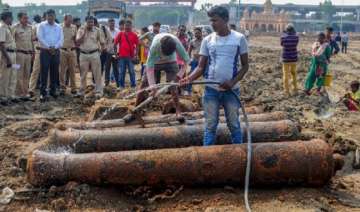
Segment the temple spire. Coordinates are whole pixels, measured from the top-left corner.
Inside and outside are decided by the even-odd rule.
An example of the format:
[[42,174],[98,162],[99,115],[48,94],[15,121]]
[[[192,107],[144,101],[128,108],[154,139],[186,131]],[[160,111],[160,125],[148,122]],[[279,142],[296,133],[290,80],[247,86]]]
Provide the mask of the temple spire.
[[273,11],[273,7],[272,9],[273,4],[272,4],[271,0],[266,0],[265,4],[264,5],[264,12],[269,14],[270,13],[274,12]]

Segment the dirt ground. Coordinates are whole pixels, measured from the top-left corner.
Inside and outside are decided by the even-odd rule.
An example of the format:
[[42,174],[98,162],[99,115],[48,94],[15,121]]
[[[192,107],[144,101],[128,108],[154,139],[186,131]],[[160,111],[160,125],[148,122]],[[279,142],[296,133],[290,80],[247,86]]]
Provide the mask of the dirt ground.
[[[21,167],[28,148],[33,146],[46,136],[48,132],[58,121],[67,120],[84,120],[90,110],[91,104],[67,96],[42,104],[35,102],[28,102],[6,107],[0,107],[0,191],[7,186],[16,192],[15,198],[7,205],[0,205],[0,211],[137,211],[205,211],[209,212],[226,211],[244,211],[243,188],[226,186],[214,188],[203,187],[199,188],[178,187],[170,186],[164,188],[150,188],[146,187],[134,188],[98,187],[82,184],[70,183],[63,187],[39,188],[33,188],[26,180],[26,174]],[[336,174],[329,184],[322,188],[289,187],[265,188],[250,188],[250,203],[253,211],[360,211],[360,171],[352,168],[352,162],[356,148],[360,145],[360,113],[350,113],[340,104],[335,108],[331,108],[330,113],[323,117],[316,116],[314,111],[324,104],[316,94],[309,97],[300,93],[287,98],[282,92],[282,73],[280,59],[281,50],[278,37],[262,35],[250,38],[250,60],[251,66],[249,72],[241,83],[242,87],[242,96],[246,101],[246,105],[263,105],[267,111],[276,111],[280,110],[288,112],[293,120],[298,121],[301,125],[304,138],[324,138],[333,146],[335,151],[346,156],[346,162],[344,168]],[[337,102],[348,90],[349,82],[355,79],[360,80],[360,39],[351,41],[348,55],[340,54],[333,58],[330,68],[334,76],[334,83],[328,90],[331,102]],[[311,46],[314,37],[302,37],[300,45],[300,60],[298,64],[298,81],[301,90],[307,72]]]

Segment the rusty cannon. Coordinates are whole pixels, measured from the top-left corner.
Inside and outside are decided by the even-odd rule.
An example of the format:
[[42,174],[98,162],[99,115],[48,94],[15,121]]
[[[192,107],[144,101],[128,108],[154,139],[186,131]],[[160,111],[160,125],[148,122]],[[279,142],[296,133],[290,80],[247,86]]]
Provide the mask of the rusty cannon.
[[[138,150],[155,149],[174,148],[194,146],[202,146],[204,129],[203,125],[195,125],[191,126],[162,127],[154,128],[114,128],[103,130],[76,130],[72,129],[64,131],[54,129],[49,137],[48,143],[54,146],[62,146],[67,145],[72,147],[77,153],[98,152],[109,152],[129,150]],[[249,124],[251,129],[253,142],[267,142],[299,139],[299,130],[297,124],[289,120],[266,122],[253,122]],[[217,144],[231,144],[231,136],[226,124],[220,124],[218,128],[217,139]],[[244,141],[246,141],[246,133],[244,133]]]
[[[63,184],[72,181],[91,184],[142,185],[176,184],[185,185],[216,185],[220,184],[233,185],[243,185],[244,181],[247,151],[246,143],[239,145],[228,145],[205,147],[194,147],[174,149],[145,150],[99,153],[74,154],[52,153],[36,150],[29,157],[27,166],[28,180],[33,186],[47,186]],[[340,167],[343,161],[339,158],[334,157],[332,148],[324,140],[303,141],[253,144],[252,149],[253,158],[251,164],[252,169],[250,181],[253,186],[268,185],[283,185],[321,186],[327,183]]]
[[[178,117],[174,114],[166,114],[168,115],[152,116],[146,116],[142,117],[142,123],[136,120],[128,124],[125,119],[119,119],[99,120],[84,122],[61,122],[57,123],[55,127],[59,129],[63,130],[71,128],[76,129],[98,129],[118,127],[124,127],[142,124],[144,125],[148,125],[164,123],[179,122]],[[285,112],[279,111],[268,113],[253,113],[248,115],[248,120],[251,122],[258,122],[275,121],[287,119],[289,117]],[[200,120],[197,122],[203,122],[203,118],[204,116],[203,112],[192,112],[190,113],[183,113],[182,115],[185,120],[179,123],[182,124],[188,120],[192,121],[195,120]],[[224,116],[224,112],[222,109],[220,115],[220,122],[225,122]],[[248,108],[251,112],[259,112],[257,107],[256,109]],[[239,116],[242,122],[244,119],[243,115]]]

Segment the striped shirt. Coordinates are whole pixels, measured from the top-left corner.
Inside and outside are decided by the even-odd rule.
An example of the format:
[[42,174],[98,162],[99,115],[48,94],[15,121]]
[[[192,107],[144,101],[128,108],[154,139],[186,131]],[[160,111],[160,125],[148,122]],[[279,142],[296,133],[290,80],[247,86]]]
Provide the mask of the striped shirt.
[[[186,64],[190,62],[190,59],[187,52],[180,41],[177,37],[171,34],[167,33],[162,33],[155,35],[155,37],[154,37],[151,45],[150,48],[147,61],[147,68],[154,68],[155,64],[162,64],[176,62],[176,55],[178,54],[179,56]],[[161,39],[166,36],[170,36],[175,41],[176,45],[176,52],[175,52],[168,56],[164,55],[161,50]]]
[[298,60],[298,55],[297,46],[299,42],[299,37],[295,34],[297,33],[284,33],[281,38],[281,45],[283,48],[282,57],[282,61],[285,62],[297,62]]

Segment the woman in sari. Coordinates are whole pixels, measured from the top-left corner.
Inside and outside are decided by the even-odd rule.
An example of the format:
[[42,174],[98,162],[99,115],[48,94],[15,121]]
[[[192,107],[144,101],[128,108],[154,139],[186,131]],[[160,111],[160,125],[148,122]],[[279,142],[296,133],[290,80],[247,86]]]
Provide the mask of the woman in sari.
[[325,77],[327,73],[328,69],[329,60],[331,55],[331,48],[327,42],[326,43],[326,38],[324,33],[320,33],[318,36],[318,41],[313,44],[312,49],[312,54],[311,65],[308,73],[307,76],[305,84],[305,92],[308,96],[309,95],[311,94],[311,90],[313,87],[316,82],[317,90],[318,94],[321,94],[321,90],[324,85]]

